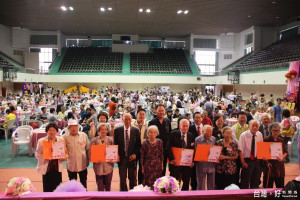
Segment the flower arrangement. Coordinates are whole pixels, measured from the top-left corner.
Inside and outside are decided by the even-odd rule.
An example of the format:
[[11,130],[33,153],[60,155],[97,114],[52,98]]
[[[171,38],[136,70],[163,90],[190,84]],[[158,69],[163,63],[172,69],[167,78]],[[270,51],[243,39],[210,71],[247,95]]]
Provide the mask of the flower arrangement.
[[293,70],[289,71],[289,72],[285,74],[285,76],[287,79],[294,78],[296,77],[297,73],[295,70]]
[[291,76],[291,78],[295,78],[297,74],[298,73],[294,70],[292,70],[289,72]]
[[4,196],[11,195],[16,195],[20,196],[28,193],[33,192],[36,190],[34,186],[32,184],[29,178],[21,177],[15,177],[11,179],[7,185],[4,194]]
[[285,74],[285,76],[288,80],[289,79],[291,78],[291,74],[289,72]]
[[174,194],[180,191],[180,188],[179,183],[174,177],[170,176],[164,176],[162,177],[157,179],[154,184],[154,190],[155,192],[164,193],[172,193]]

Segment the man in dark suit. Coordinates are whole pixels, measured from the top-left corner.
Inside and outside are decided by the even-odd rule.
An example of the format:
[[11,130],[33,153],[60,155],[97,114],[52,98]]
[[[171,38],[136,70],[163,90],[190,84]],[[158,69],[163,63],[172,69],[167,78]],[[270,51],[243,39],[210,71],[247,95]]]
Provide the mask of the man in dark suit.
[[136,172],[137,168],[136,163],[136,158],[140,155],[141,142],[139,130],[136,128],[131,126],[132,117],[130,113],[126,113],[123,117],[124,126],[116,128],[114,131],[114,141],[115,145],[118,145],[118,151],[120,159],[120,162],[118,163],[120,180],[120,191],[129,191],[126,182],[127,174],[127,170],[128,172],[129,185],[130,189],[137,185],[137,176]]
[[[202,122],[201,113],[199,112],[195,112],[193,116],[194,118],[194,124],[189,127],[189,132],[193,134],[194,138],[194,140],[203,133],[203,126],[201,122]],[[197,190],[197,179],[196,166],[195,166],[192,168],[191,183],[192,190]]]
[[180,121],[179,128],[181,130],[178,130],[171,132],[169,139],[168,145],[169,151],[168,150],[170,163],[169,167],[170,171],[170,175],[174,177],[178,180],[181,178],[183,182],[182,190],[189,190],[190,177],[191,177],[192,172],[192,168],[194,164],[193,161],[190,166],[180,166],[174,158],[173,152],[172,152],[171,148],[174,147],[188,149],[193,149],[194,147],[194,137],[192,133],[188,132],[189,128],[189,122],[187,119],[183,119]]
[[270,118],[268,114],[269,113],[263,113],[261,116],[260,120],[261,122],[259,129],[260,132],[262,133],[263,137],[264,138],[268,136],[269,135],[269,131],[268,128],[271,122]]

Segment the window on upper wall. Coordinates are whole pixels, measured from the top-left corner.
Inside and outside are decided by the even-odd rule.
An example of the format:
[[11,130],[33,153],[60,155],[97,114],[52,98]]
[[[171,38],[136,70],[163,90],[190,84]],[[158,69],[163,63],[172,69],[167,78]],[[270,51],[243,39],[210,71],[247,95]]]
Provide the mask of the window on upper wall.
[[207,48],[214,49],[218,48],[217,40],[215,39],[208,39],[194,38],[193,41],[193,47],[196,48]]
[[158,40],[140,40],[140,44],[146,44],[150,47],[148,48],[161,48],[162,46],[162,42]]
[[49,73],[49,68],[51,64],[55,58],[57,53],[57,49],[55,48],[30,48],[30,52],[38,52],[39,54],[39,73],[41,74],[45,74]]
[[88,43],[88,39],[67,39],[66,42],[66,46],[69,47],[84,47],[89,46]]
[[244,50],[244,55],[246,55],[252,52],[253,51],[253,47],[249,47]]
[[112,40],[110,39],[92,39],[92,46],[97,47],[112,47]]
[[214,51],[195,51],[195,60],[201,72],[201,75],[213,75],[215,74],[216,64],[216,52]]
[[224,59],[232,59],[232,54],[224,54]]
[[249,33],[251,34],[247,34],[245,37],[245,45],[247,45],[253,43],[253,33]]
[[292,27],[284,30],[280,32],[280,40],[283,39],[291,38],[297,36],[298,34],[298,30],[299,26],[294,26],[296,27]]
[[164,48],[171,48],[184,49],[185,47],[185,41],[168,41],[166,40],[164,44]]

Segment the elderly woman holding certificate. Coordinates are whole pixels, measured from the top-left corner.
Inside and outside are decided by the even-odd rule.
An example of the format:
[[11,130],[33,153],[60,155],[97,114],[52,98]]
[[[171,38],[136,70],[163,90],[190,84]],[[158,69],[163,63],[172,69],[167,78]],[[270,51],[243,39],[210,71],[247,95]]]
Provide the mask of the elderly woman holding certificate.
[[[96,183],[98,187],[98,191],[104,191],[104,182],[105,184],[105,191],[110,191],[111,189],[111,184],[113,173],[114,163],[112,162],[99,162],[97,163],[93,163],[93,168],[95,173],[96,179]],[[108,124],[104,123],[100,123],[97,127],[97,130],[100,134],[91,141],[91,145],[112,145],[114,144],[113,139],[113,137],[107,135],[108,128]]]
[[235,181],[236,174],[237,170],[237,165],[236,160],[238,157],[238,143],[234,140],[230,139],[232,138],[232,131],[231,127],[227,126],[222,129],[222,135],[225,139],[221,139],[216,142],[216,145],[222,146],[222,149],[221,154],[219,158],[220,162],[217,164],[216,169],[216,183],[217,189],[219,189],[223,190],[223,189],[231,184],[236,184]]
[[146,185],[152,188],[153,190],[153,185],[157,178],[161,177],[162,172],[163,168],[163,162],[164,158],[163,149],[163,141],[155,137],[159,134],[159,132],[157,126],[153,125],[148,127],[147,132],[148,139],[142,143],[141,152],[140,162],[142,165],[142,172],[144,175],[143,185],[146,186]]
[[276,159],[264,160],[263,169],[263,187],[266,188],[273,188],[273,185],[275,181],[276,187],[277,188],[283,188],[284,186],[285,168],[283,160],[287,155],[287,150],[284,139],[280,136],[281,126],[278,122],[274,122],[269,125],[269,131],[270,135],[265,138],[264,137],[264,142],[276,142],[272,144],[280,143],[282,144],[281,149],[281,150],[277,151],[279,150],[275,147],[278,145],[271,145],[271,157],[275,158]]
[[[38,140],[37,147],[35,154],[35,156],[38,160],[37,169],[38,173],[43,175],[42,181],[43,179],[43,192],[53,192],[56,188],[62,181],[63,160],[65,160],[65,149],[64,139],[56,136],[58,131],[58,126],[54,123],[49,123],[46,127],[47,136]],[[55,143],[60,145],[54,145]],[[62,157],[59,159],[57,158]]]

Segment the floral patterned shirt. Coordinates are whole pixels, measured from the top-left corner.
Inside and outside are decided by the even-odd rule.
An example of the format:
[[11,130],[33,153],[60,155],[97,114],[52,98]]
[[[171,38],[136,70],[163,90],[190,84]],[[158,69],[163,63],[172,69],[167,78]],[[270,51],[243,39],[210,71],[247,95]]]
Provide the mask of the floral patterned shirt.
[[[216,167],[216,172],[219,173],[223,173],[227,175],[231,175],[236,173],[237,167],[236,160],[226,159],[222,160],[220,160],[220,164],[219,162]],[[223,147],[222,150],[221,155],[228,156],[237,156],[238,154],[238,143],[232,139],[230,143],[229,142],[229,147],[224,147],[224,143],[225,141],[226,140],[222,139],[218,141],[215,144]]]

